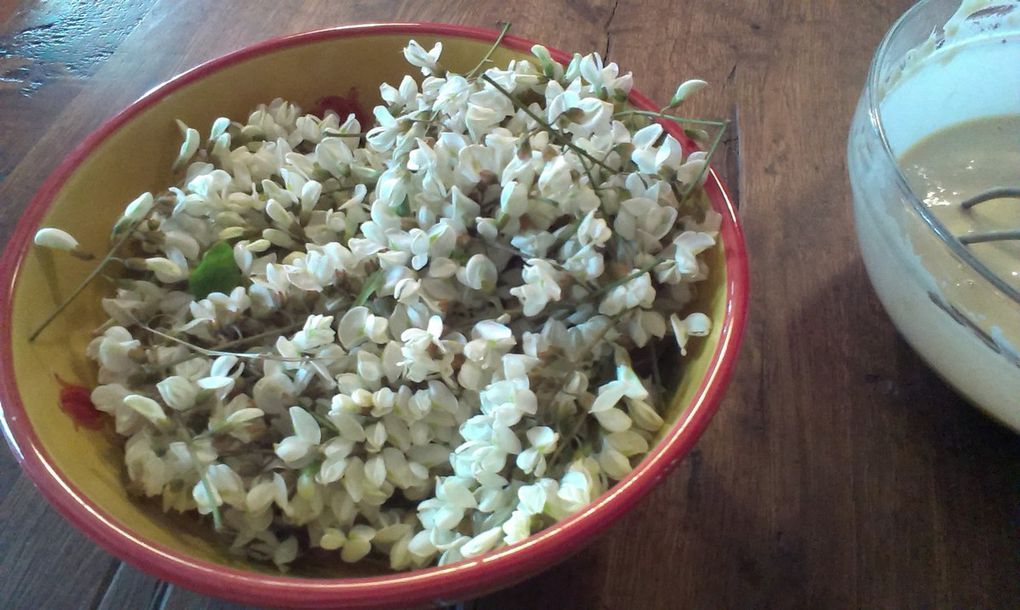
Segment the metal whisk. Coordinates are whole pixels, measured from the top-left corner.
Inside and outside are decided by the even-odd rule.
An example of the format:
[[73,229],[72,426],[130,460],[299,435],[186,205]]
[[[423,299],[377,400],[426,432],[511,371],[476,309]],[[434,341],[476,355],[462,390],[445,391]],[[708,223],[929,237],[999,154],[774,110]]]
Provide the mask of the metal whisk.
[[[961,206],[966,210],[984,202],[998,199],[1013,198],[1020,199],[1020,187],[997,187],[989,190],[972,197],[962,202]],[[968,234],[959,237],[960,242],[966,245],[994,241],[1020,240],[1020,228],[1011,230],[995,231]]]

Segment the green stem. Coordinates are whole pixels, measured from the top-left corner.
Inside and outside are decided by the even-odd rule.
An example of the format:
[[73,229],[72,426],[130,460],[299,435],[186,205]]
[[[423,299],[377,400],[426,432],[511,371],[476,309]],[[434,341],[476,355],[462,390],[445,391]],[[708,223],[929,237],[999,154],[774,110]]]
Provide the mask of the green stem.
[[253,335],[237,339],[223,343],[215,347],[216,350],[222,350],[259,341],[259,340],[276,336],[299,330],[304,327],[305,322],[300,322],[274,329]]
[[558,141],[569,148],[580,156],[587,159],[611,172],[615,172],[615,170],[571,142],[559,131],[553,127],[529,108],[515,95],[501,86],[488,76],[484,74],[479,77],[484,80],[509,99],[515,107],[521,110],[549,132]]
[[503,22],[501,30],[492,45],[476,66],[465,76],[469,80],[474,77],[481,68],[487,62],[498,47],[509,30],[511,26],[511,22]]
[[[549,473],[553,471],[553,466],[564,449],[580,431],[583,426],[587,421],[587,418],[590,413],[582,411],[576,423],[566,435],[560,438],[556,449],[547,460],[548,468]],[[595,345],[599,344],[609,331],[615,327],[616,315],[610,318],[611,322],[593,341],[585,345],[580,352],[575,358],[575,361],[585,356],[592,350]],[[569,377],[554,395],[555,396],[560,393],[569,381]]]
[[673,115],[662,112],[639,110],[625,110],[613,114],[613,118],[620,118],[630,116],[644,116],[667,119],[679,123],[712,126],[721,127],[727,123],[727,121],[718,121],[699,119],[695,119]]
[[261,354],[230,352],[225,352],[214,349],[204,348],[190,342],[167,333],[156,329],[141,322],[136,319],[135,322],[143,329],[154,335],[183,346],[195,352],[199,355],[203,355],[208,357],[225,356],[235,356],[241,358],[256,358],[261,356]]
[[[499,46],[511,26],[511,22],[503,22],[502,28],[492,45],[478,63],[465,77],[467,80],[471,80],[482,67],[490,60],[491,56]],[[436,124],[438,118],[440,114],[440,110],[436,109],[433,112],[427,124]]]
[[215,502],[215,494],[207,476],[207,468],[202,465],[198,459],[197,454],[189,441],[187,445],[188,450],[191,457],[196,466],[200,479],[212,504],[212,513],[215,531],[222,532],[222,516],[220,512],[219,507]]
[[[584,166],[585,172],[589,180],[589,184],[593,190],[597,189],[599,185],[597,183],[593,173],[593,166],[583,156],[579,158],[583,166]],[[595,191],[600,200],[601,200],[601,196],[599,196],[597,191]]]
[[557,239],[549,249],[552,253],[560,248],[576,234],[583,219],[577,219],[570,225],[567,228]]
[[366,136],[369,132],[355,132],[347,133],[335,132],[330,129],[324,131],[325,135],[332,137],[356,137],[360,138]]
[[81,294],[84,290],[102,271],[115,257],[120,248],[125,244],[136,228],[146,221],[156,208],[155,203],[148,213],[130,226],[89,274],[75,289],[31,334],[27,341],[33,342],[38,336],[75,298]]
[[340,433],[339,429],[332,421],[318,413],[313,410],[308,411],[317,422],[322,426],[328,427],[329,429]]
[[371,296],[382,284],[384,280],[383,269],[378,269],[367,279],[353,304],[354,307],[364,305]]
[[[503,244],[499,242],[488,242],[488,245],[515,255],[525,261],[529,260],[533,257],[516,248],[511,245]],[[558,261],[551,259],[546,259],[550,264],[565,273],[568,273],[563,264]],[[592,286],[587,282],[572,278],[585,288],[590,290]]]
[[636,279],[649,272],[664,261],[656,258],[654,261],[635,271],[623,278],[610,283],[602,287],[589,295],[585,299],[591,299],[596,298],[618,287],[626,284],[634,279]]
[[[511,245],[502,243],[497,241],[493,241],[491,242],[487,242],[486,245],[506,252],[514,255],[526,261],[536,257],[531,256],[515,247]],[[560,267],[560,264],[556,261],[550,260],[550,264]]]
[[579,434],[581,429],[587,421],[589,413],[581,412],[575,424],[566,435],[560,438],[556,449],[553,453],[547,460],[547,471],[552,472],[557,461],[566,446]]
[[[226,352],[227,349],[256,342],[263,339],[279,336],[303,328],[306,322],[302,321],[266,331],[253,335],[221,343],[211,348],[204,348],[214,353],[219,352],[223,355],[233,355],[245,358],[245,354]],[[192,353],[160,366],[164,369],[186,362],[203,354],[199,353]],[[190,349],[203,349],[186,342],[182,343]],[[327,307],[325,313],[335,313],[336,307]],[[141,327],[151,330],[146,326],[135,320]],[[265,354],[259,354],[260,357],[270,357]],[[160,334],[154,330],[154,334]]]
[[285,362],[309,362],[317,359],[310,356],[292,357],[277,356],[273,354],[258,352],[233,352],[214,349],[204,348],[169,334],[151,327],[136,320],[139,327],[151,333],[194,351],[197,355],[192,355],[188,359],[201,355],[208,357],[231,356],[239,358],[254,360],[267,360]]
[[650,352],[653,380],[657,388],[661,388],[662,386],[661,377],[657,355],[657,351],[655,347],[655,341],[653,338],[648,344]]
[[699,172],[691,184],[687,185],[682,193],[684,199],[699,186],[702,179],[709,168],[709,164],[717,149],[720,144],[729,121],[725,121],[714,138],[713,142],[706,155],[704,165]]
[[[301,322],[249,336],[222,343],[208,350],[212,352],[223,352],[227,349],[251,343],[266,338],[282,335],[303,328],[305,322]],[[171,361],[159,367],[165,369],[193,359],[204,354],[198,353],[192,353]],[[185,346],[192,350],[191,344],[185,343]],[[241,354],[231,354],[241,357]]]
[[413,123],[419,123],[427,125],[434,125],[437,123],[435,114],[434,116],[427,118],[413,118],[405,119]]

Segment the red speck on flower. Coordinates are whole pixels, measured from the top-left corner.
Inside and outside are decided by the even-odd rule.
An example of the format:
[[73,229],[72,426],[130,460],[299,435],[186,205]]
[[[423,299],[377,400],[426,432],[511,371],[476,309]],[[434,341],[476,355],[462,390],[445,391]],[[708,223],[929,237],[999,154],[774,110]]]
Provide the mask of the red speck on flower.
[[59,401],[61,409],[70,416],[76,427],[83,426],[90,429],[99,429],[103,425],[102,413],[95,408],[90,397],[91,391],[84,386],[68,383],[56,376],[57,381],[61,386]]
[[362,129],[367,129],[370,124],[370,118],[368,113],[364,109],[358,100],[358,92],[356,88],[352,87],[344,97],[340,96],[324,96],[317,101],[311,110],[311,112],[322,119],[328,110],[336,113],[342,123],[346,120],[349,115],[353,113],[361,125]]

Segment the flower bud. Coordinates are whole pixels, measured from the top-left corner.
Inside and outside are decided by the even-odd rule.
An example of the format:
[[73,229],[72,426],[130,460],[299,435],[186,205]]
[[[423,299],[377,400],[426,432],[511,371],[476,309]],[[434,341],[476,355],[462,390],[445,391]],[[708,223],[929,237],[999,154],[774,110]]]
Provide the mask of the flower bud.
[[169,422],[163,410],[157,402],[147,397],[139,395],[129,395],[124,398],[124,404],[139,414],[152,423],[158,426],[164,425]]
[[333,550],[340,549],[346,541],[346,536],[344,536],[343,532],[335,528],[327,528],[320,539],[319,544],[320,547],[326,550]]
[[539,60],[539,64],[545,76],[551,79],[557,78],[557,67],[561,73],[563,68],[553,60],[547,48],[541,45],[534,45],[531,49],[532,54]]
[[294,220],[293,216],[275,199],[271,199],[267,202],[265,210],[270,219],[279,226],[285,229],[289,227],[293,224]]
[[225,117],[219,117],[213,122],[209,138],[211,140],[215,140],[226,133],[231,123],[230,119]]
[[189,409],[194,406],[198,392],[198,388],[189,379],[179,376],[171,376],[159,382],[156,386],[165,403],[170,407],[176,410],[181,411]]
[[239,238],[244,235],[244,228],[239,226],[223,228],[218,235],[219,240],[225,241]]
[[688,98],[708,86],[708,82],[698,79],[692,79],[684,82],[679,85],[669,103],[669,109],[681,104]]
[[262,231],[263,238],[267,240],[272,244],[282,248],[286,248],[292,250],[296,248],[297,246],[296,242],[285,232],[274,228],[269,228]]
[[494,263],[487,256],[480,254],[475,254],[469,260],[466,266],[462,269],[458,271],[457,277],[459,281],[465,285],[477,290],[490,291],[495,287],[498,276],[498,271]]
[[34,238],[35,245],[48,248],[66,251],[75,251],[80,245],[73,236],[60,229],[47,227],[38,230]]
[[192,159],[199,149],[201,137],[197,130],[189,127],[182,122],[178,120],[177,124],[185,137],[180,147],[179,153],[173,164],[173,169],[178,169],[182,167]]
[[262,417],[264,413],[263,411],[257,408],[243,408],[229,415],[225,420],[225,424],[229,426],[239,426],[255,419]]
[[126,206],[123,215],[123,219],[131,223],[135,223],[139,221],[149,214],[154,205],[154,199],[151,193],[147,192],[141,195]]
[[187,271],[170,259],[162,257],[154,257],[145,260],[146,268],[154,272],[158,280],[164,283],[175,283],[187,279],[188,275]]

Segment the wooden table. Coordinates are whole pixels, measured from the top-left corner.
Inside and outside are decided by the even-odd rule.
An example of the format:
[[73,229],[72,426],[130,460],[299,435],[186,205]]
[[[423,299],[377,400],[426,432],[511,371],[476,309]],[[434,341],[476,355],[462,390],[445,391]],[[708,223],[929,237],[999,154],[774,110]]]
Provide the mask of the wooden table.
[[[515,588],[464,604],[477,609],[545,607],[553,598],[562,609],[813,607],[818,608],[1006,608],[1020,604],[1020,441],[970,408],[930,371],[895,332],[868,283],[855,241],[844,159],[845,134],[872,52],[889,25],[911,2],[727,0],[548,0],[427,2],[414,0],[292,1],[105,0],[0,0],[0,236],[8,236],[28,199],[62,157],[92,129],[146,90],[196,63],[268,37],[352,22],[430,20],[494,27],[499,19],[513,22],[513,32],[568,50],[597,50],[635,73],[640,89],[664,101],[679,80],[699,75],[715,85],[696,112],[734,120],[719,167],[738,197],[751,255],[752,313],[738,371],[725,403],[693,453],[642,505],[574,559]],[[149,578],[102,551],[63,521],[45,502],[5,450],[0,455],[0,608],[223,608],[231,606]]]

